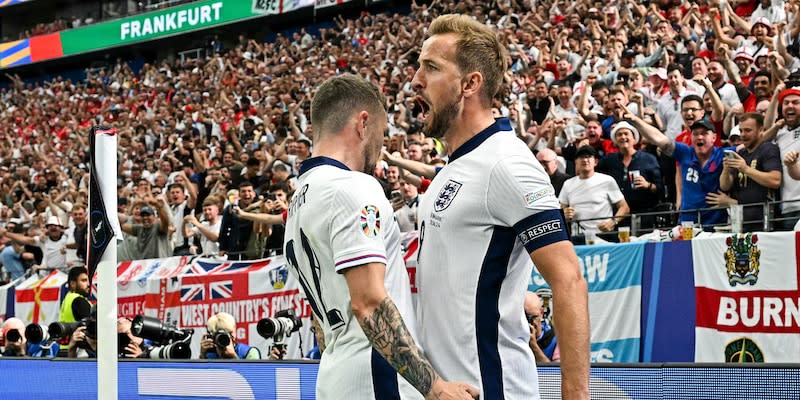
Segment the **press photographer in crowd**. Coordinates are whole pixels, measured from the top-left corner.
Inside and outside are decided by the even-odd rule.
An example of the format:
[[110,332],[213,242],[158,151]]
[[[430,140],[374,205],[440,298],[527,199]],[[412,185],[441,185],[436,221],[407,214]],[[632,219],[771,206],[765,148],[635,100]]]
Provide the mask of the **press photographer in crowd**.
[[118,354],[119,358],[144,358],[146,347],[152,343],[140,337],[135,336],[131,331],[132,321],[128,318],[120,318],[117,320],[118,342]]
[[24,336],[22,333],[25,328],[23,321],[18,318],[8,318],[2,326],[2,339],[5,344],[2,352],[2,356],[7,357],[22,357],[25,355],[26,341]]
[[88,271],[85,267],[80,266],[69,269],[67,284],[68,290],[61,305],[59,322],[71,323],[82,320],[91,315],[91,304],[88,299],[90,282],[89,280]]
[[260,351],[256,348],[240,342],[236,341],[236,323],[232,315],[224,312],[220,312],[210,317],[207,323],[207,333],[203,338],[200,345],[201,351],[200,358],[207,359],[261,359]]

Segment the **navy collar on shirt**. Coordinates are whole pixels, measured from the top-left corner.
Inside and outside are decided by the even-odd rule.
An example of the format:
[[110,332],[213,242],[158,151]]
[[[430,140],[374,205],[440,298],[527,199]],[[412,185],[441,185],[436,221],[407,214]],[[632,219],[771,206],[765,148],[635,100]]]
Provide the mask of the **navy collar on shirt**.
[[494,134],[501,131],[511,131],[512,129],[510,122],[506,117],[496,119],[494,123],[468,140],[455,150],[449,158],[448,163],[453,163],[457,159],[476,149],[481,144]]
[[299,174],[301,175],[307,172],[316,167],[324,165],[328,165],[348,171],[351,169],[341,162],[337,160],[328,157],[322,156],[318,156],[316,157],[312,157],[302,161],[300,168]]

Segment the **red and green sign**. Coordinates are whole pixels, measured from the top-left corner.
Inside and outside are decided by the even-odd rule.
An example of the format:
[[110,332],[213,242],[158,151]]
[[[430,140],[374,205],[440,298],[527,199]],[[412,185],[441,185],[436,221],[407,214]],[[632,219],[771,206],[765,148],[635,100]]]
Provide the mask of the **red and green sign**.
[[292,10],[303,2],[277,0],[270,2],[278,5],[265,9],[258,9],[259,2],[244,0],[206,0],[186,4],[166,9],[50,34],[12,42],[0,43],[0,69],[41,61],[153,40],[259,17],[268,14],[278,14]]

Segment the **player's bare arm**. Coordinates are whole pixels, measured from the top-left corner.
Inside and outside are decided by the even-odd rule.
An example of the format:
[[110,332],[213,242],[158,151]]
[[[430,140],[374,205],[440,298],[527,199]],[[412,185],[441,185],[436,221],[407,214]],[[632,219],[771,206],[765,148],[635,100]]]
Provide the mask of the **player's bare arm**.
[[404,323],[398,310],[392,300],[387,296],[371,314],[359,320],[365,334],[378,352],[413,386],[423,394],[428,394],[437,375],[430,364],[420,353],[414,341]]
[[588,287],[579,269],[578,260],[571,243],[566,241],[562,241],[537,249],[530,253],[532,260],[553,291],[553,307],[559,310],[559,317],[555,321],[559,343],[562,349],[567,348],[571,350],[561,352],[562,394],[563,399],[589,399],[589,377],[590,343],[588,305]]

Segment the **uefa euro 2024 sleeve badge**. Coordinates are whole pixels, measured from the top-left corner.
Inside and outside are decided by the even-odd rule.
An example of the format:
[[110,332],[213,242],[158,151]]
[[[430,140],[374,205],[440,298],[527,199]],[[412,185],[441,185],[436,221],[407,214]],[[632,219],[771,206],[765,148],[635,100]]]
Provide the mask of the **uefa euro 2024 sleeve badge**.
[[368,205],[361,209],[360,221],[362,232],[368,237],[376,237],[380,232],[381,226],[379,209],[376,206]]
[[760,269],[760,250],[757,246],[758,238],[756,234],[748,233],[746,234],[738,234],[731,236],[726,239],[726,244],[728,247],[724,254],[729,282],[732,287],[738,284],[744,285],[748,284],[752,286],[757,282]]

